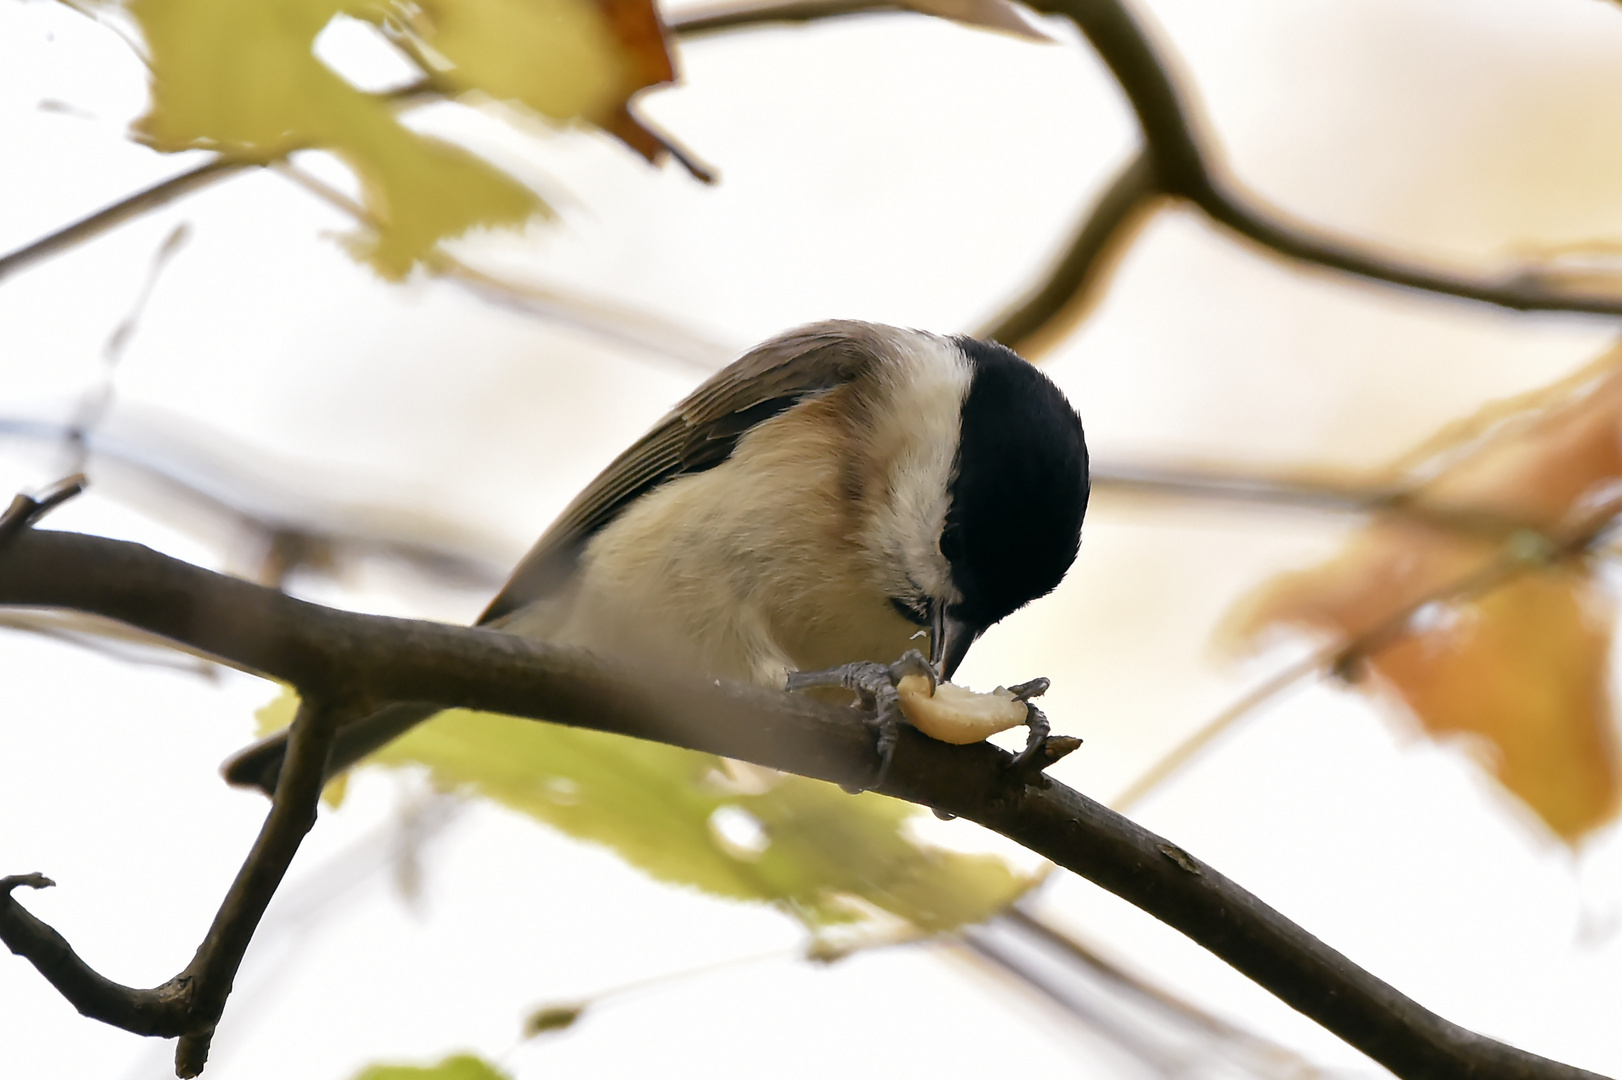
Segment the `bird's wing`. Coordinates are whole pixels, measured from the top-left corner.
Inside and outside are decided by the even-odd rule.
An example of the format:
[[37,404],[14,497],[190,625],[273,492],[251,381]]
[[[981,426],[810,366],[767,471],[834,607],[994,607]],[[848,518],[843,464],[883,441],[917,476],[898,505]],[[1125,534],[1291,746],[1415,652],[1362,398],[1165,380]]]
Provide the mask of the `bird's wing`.
[[640,496],[675,477],[704,471],[726,461],[745,432],[809,397],[825,393],[868,372],[888,350],[890,329],[860,322],[822,322],[795,330],[758,346],[705,382],[644,436],[612,462],[572,502],[534,545],[478,621],[487,624],[557,592],[569,579],[587,542]]

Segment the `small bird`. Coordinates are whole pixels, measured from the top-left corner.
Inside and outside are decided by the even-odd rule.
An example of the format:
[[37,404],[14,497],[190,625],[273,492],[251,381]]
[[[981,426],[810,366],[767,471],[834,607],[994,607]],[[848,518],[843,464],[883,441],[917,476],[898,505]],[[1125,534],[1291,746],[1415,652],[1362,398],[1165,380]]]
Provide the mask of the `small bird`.
[[[854,321],[827,321],[792,330],[761,344],[709,379],[593,480],[541,537],[479,619],[480,624],[561,645],[779,689],[844,684],[872,699],[874,671],[893,679],[924,664],[911,645],[928,634],[930,678],[949,679],[980,633],[1057,586],[1077,555],[1090,488],[1082,422],[1057,387],[1035,367],[999,343]],[[398,703],[340,728],[327,767],[335,775],[437,710]],[[285,748],[284,733],[248,747],[223,767],[228,782],[274,792]]]

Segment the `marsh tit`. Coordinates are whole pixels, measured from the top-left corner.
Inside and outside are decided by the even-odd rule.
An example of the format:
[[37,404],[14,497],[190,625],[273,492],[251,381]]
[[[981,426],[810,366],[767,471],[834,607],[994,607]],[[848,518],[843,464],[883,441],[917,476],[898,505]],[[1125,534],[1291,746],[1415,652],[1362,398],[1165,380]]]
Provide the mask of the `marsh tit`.
[[[1080,419],[1055,385],[1039,370],[1000,344],[855,321],[829,321],[792,330],[757,347],[701,385],[582,491],[528,553],[478,623],[553,643],[783,689],[793,673],[895,661],[927,633],[930,663],[948,679],[983,630],[1058,585],[1076,556],[1089,493],[1088,460]],[[400,703],[343,727],[329,759],[329,774],[345,768],[435,711]],[[277,735],[243,751],[224,766],[230,782],[274,791],[285,743]]]

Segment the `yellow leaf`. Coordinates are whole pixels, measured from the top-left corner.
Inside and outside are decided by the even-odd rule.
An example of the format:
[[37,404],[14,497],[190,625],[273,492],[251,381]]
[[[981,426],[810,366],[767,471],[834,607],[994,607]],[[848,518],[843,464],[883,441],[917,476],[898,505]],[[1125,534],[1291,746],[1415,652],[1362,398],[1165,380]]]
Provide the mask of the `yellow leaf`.
[[543,115],[559,120],[607,117],[633,90],[627,62],[606,18],[589,0],[425,0],[414,7],[409,23],[429,47],[454,66],[441,75],[462,89],[477,89],[499,99],[518,101]]
[[508,1075],[482,1059],[471,1055],[462,1054],[449,1057],[434,1066],[422,1067],[391,1065],[373,1065],[355,1075],[354,1080],[509,1080]]
[[130,0],[129,11],[143,30],[152,76],[152,107],[136,124],[137,135],[159,150],[210,149],[238,159],[268,163],[300,148],[327,148],[340,156],[358,173],[374,235],[359,239],[353,247],[387,277],[403,277],[441,241],[476,228],[519,225],[544,209],[539,199],[520,183],[462,149],[404,128],[386,102],[357,90],[314,57],[314,41],[335,15],[367,13],[363,4],[333,0]]

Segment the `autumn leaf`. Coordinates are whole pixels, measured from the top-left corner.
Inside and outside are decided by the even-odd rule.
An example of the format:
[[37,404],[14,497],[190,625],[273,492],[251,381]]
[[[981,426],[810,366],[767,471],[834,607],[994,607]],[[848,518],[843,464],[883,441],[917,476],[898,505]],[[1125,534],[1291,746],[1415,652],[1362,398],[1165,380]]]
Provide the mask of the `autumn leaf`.
[[[774,903],[816,930],[883,917],[903,920],[924,933],[944,932],[995,915],[1040,880],[1041,874],[1017,873],[997,857],[950,852],[919,842],[908,833],[918,807],[871,793],[852,796],[829,784],[748,766],[672,746],[577,728],[463,710],[449,710],[414,729],[368,760],[395,766],[425,765],[438,785],[491,799],[582,840],[603,844],[655,879],[698,888],[720,897]],[[287,692],[259,713],[262,731],[290,723],[297,699]]]
[[675,69],[668,48],[668,33],[655,5],[648,0],[595,0],[628,57],[628,92],[609,114],[595,120],[599,125],[654,164],[662,161],[667,152],[667,141],[633,114],[629,107],[630,98],[642,90],[675,81]]
[[592,121],[610,131],[629,130],[626,102],[638,89],[673,78],[662,25],[649,0],[434,0],[409,5],[340,0],[128,0],[127,9],[140,27],[151,77],[151,106],[135,126],[136,137],[165,152],[207,148],[236,160],[269,163],[299,149],[320,148],[336,153],[359,177],[370,230],[351,246],[388,278],[401,278],[426,259],[438,242],[481,228],[514,227],[546,211],[530,188],[489,163],[450,143],[410,130],[396,117],[397,104],[354,87],[315,56],[315,41],[336,17],[347,16],[385,27],[406,58],[420,66],[427,86],[442,93],[477,95],[512,102],[554,121]]
[[[1246,600],[1229,620],[1228,638],[1247,647],[1277,628],[1305,630],[1347,645],[1364,641],[1369,693],[1410,713],[1429,734],[1461,746],[1563,839],[1572,843],[1616,816],[1622,804],[1619,750],[1610,691],[1610,656],[1616,607],[1582,552],[1558,560],[1545,557],[1615,513],[1622,484],[1622,368],[1614,354],[1551,389],[1491,406],[1474,419],[1451,427],[1403,465],[1401,474],[1413,484],[1416,506],[1438,512],[1431,516],[1382,514],[1328,564],[1275,579]],[[1414,614],[1392,634],[1389,620],[1411,610]]]

